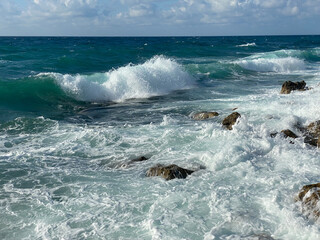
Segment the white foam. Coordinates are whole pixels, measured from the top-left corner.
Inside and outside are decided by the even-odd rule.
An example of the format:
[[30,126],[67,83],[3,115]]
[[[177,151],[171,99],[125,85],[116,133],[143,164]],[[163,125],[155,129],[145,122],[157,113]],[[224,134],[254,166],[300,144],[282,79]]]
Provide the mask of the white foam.
[[292,57],[274,58],[270,58],[258,57],[254,58],[250,57],[251,58],[247,58],[234,62],[237,64],[246,69],[259,72],[280,72],[285,73],[303,70],[306,68],[304,61],[297,58]]
[[239,47],[243,47],[256,46],[256,43],[252,42],[254,43],[249,43],[238,45],[236,46]]
[[142,64],[136,65],[130,64],[126,66],[111,70],[105,73],[98,73],[91,75],[76,75],[53,73],[43,73],[39,76],[48,75],[53,76],[57,82],[62,88],[65,91],[72,94],[76,99],[84,101],[114,101],[119,102],[133,98],[146,98],[159,95],[164,95],[176,90],[191,88],[194,82],[194,78],[182,68],[183,67],[174,60],[160,56],[156,56]]

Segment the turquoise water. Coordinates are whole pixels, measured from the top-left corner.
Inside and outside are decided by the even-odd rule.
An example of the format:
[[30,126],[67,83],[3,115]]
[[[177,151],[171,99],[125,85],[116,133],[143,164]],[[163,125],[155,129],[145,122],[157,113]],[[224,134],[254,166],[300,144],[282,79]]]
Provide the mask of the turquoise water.
[[[277,239],[320,239],[319,226],[302,215],[299,207],[293,199],[303,185],[320,181],[319,150],[304,144],[302,137],[293,144],[280,136],[271,139],[270,133],[289,128],[296,132],[295,123],[305,124],[320,119],[319,99],[320,95],[320,36],[256,37],[185,37],[141,38],[0,38],[0,239],[253,239],[254,235],[264,234]],[[192,169],[204,167],[187,178],[168,181],[158,178],[145,178],[146,170],[158,163],[173,164]],[[284,95],[279,94],[282,83],[288,80],[305,81],[312,90]],[[231,113],[234,107],[243,116],[231,132],[221,127],[222,119]],[[210,120],[196,121],[190,116],[199,111],[217,111],[221,115]],[[132,159],[143,155],[151,158],[147,162],[125,165]]]

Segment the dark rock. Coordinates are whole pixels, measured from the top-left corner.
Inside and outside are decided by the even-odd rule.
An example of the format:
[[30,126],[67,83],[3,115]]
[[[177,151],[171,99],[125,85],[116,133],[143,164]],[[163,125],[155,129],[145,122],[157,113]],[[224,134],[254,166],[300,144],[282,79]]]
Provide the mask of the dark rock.
[[232,127],[236,122],[239,117],[241,117],[241,116],[238,112],[234,112],[228,116],[224,119],[222,123],[227,129],[232,130]]
[[320,183],[316,183],[316,184],[305,185],[301,190],[296,200],[301,202],[303,214],[307,215],[309,218],[318,219],[320,215],[320,209],[316,206],[319,204],[320,194]]
[[171,180],[175,178],[186,178],[186,177],[194,172],[193,170],[190,170],[182,168],[174,164],[166,166],[160,165],[158,165],[149,169],[146,174],[147,177],[158,176],[160,176],[167,180]]
[[234,111],[238,109],[238,107],[236,107],[231,110]]
[[14,145],[10,142],[5,142],[4,145],[4,147],[8,148],[12,148],[13,146]]
[[219,113],[215,112],[200,112],[198,113],[197,113],[193,115],[193,119],[198,120],[202,120],[210,118],[212,118],[219,115]]
[[272,132],[271,134],[270,132],[270,137],[273,138],[275,138],[278,134],[278,132]]
[[140,157],[130,160],[129,163],[140,162],[148,160],[150,158],[148,158],[144,156],[140,156]]
[[297,90],[301,90],[299,91],[303,90],[302,91],[306,90],[306,83],[304,81],[298,82],[287,81],[283,83],[282,88],[280,93],[283,94],[288,94],[292,92],[290,91]]
[[305,135],[304,142],[305,143],[306,143],[313,146],[317,147],[318,145],[318,143],[319,139],[314,138],[311,136],[307,135],[306,137]]
[[285,138],[291,137],[289,138],[294,138],[294,139],[299,137],[295,134],[295,133],[288,129],[284,130],[283,131],[282,129],[281,134],[282,132]]

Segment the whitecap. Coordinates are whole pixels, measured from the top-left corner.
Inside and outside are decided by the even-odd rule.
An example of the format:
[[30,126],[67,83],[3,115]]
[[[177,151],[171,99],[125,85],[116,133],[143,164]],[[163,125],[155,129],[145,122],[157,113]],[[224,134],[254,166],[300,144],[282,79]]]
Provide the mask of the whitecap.
[[239,47],[243,47],[256,46],[256,43],[252,42],[254,43],[249,43],[238,45],[236,46]]
[[297,58],[291,57],[277,57],[273,58],[257,57],[252,57],[248,58],[245,58],[241,60],[235,61],[235,63],[248,70],[260,72],[276,72],[285,73],[302,70],[305,70],[306,66],[303,60]]

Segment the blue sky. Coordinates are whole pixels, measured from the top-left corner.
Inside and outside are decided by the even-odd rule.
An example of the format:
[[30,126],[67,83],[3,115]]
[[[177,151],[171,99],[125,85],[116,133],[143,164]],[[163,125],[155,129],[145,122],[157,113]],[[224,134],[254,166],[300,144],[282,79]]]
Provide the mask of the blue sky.
[[0,0],[0,36],[108,36],[192,36],[257,35],[316,34],[320,34],[320,0]]

